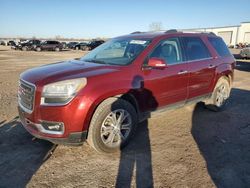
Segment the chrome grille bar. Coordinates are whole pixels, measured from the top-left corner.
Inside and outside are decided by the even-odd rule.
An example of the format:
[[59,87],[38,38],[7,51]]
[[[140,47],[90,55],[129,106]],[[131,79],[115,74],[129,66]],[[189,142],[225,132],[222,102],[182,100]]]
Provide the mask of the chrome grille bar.
[[32,84],[23,80],[20,80],[19,82],[18,97],[18,101],[19,105],[24,111],[28,113],[32,113],[34,107],[35,89],[36,89],[35,85]]

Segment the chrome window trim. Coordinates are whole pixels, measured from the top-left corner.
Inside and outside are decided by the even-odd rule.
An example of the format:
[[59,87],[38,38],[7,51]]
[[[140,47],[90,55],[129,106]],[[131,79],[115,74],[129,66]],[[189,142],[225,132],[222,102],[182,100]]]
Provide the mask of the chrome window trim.
[[204,58],[192,60],[187,61],[185,62],[190,63],[194,62],[207,60],[214,59],[213,57],[207,57],[209,58]]
[[34,88],[33,103],[31,111],[30,109],[28,109],[21,104],[19,94],[18,95],[18,104],[22,109],[23,110],[27,113],[30,114],[34,111],[35,101],[36,92],[37,88],[35,84],[31,83],[20,78],[19,81],[19,88],[20,86],[20,82],[23,82],[24,84],[33,86]]
[[[207,49],[209,53],[210,57],[198,59],[192,60],[187,60],[174,63],[168,64],[166,65],[169,66],[181,64],[190,63],[201,61],[214,59],[217,57],[213,57],[211,53],[204,42],[203,41],[200,37],[197,38],[200,38],[202,42]],[[172,38],[178,38],[179,41],[181,37],[188,37],[190,36],[180,36],[180,37],[176,36],[174,37],[172,37],[166,38],[158,42],[150,52],[149,54],[151,54],[157,47],[161,42],[162,44],[162,41],[165,41]],[[183,49],[180,45],[181,48],[180,51],[183,56]],[[144,63],[145,61],[150,55],[148,55],[146,59],[145,58]],[[182,59],[186,57],[182,56]],[[148,65],[145,65],[145,67],[148,67]],[[143,64],[142,67],[143,69]]]
[[210,58],[205,58],[199,59],[188,61],[183,61],[170,64],[167,64],[167,66],[178,65],[179,64],[190,63],[202,61],[207,60],[211,60],[215,58],[212,57],[208,57]]

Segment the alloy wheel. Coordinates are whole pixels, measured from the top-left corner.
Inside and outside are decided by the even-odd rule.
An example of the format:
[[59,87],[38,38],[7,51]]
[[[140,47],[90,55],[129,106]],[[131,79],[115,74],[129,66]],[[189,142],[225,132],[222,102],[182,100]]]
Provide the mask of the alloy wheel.
[[218,107],[222,106],[225,102],[229,95],[228,94],[228,89],[226,85],[225,84],[221,84],[217,91],[216,96],[216,104]]
[[119,146],[122,142],[126,141],[130,133],[132,126],[132,118],[128,111],[127,111],[123,109],[118,109],[109,113],[104,120],[101,127],[101,138],[104,144],[108,146],[109,147],[115,147]]

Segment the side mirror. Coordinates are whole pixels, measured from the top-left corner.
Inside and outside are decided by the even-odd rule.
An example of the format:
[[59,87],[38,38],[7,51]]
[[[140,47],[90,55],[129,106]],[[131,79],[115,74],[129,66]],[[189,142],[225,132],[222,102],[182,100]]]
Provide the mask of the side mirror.
[[164,59],[158,58],[152,57],[154,58],[150,58],[148,62],[148,66],[152,68],[154,68],[163,69],[167,67],[167,65]]

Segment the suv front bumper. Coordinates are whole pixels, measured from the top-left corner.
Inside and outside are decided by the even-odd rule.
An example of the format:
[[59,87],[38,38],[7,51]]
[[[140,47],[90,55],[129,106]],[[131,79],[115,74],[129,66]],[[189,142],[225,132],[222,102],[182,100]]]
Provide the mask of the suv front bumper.
[[[37,138],[47,140],[55,144],[75,145],[81,145],[86,139],[87,135],[87,131],[77,132],[73,132],[69,133],[67,137],[61,137],[61,135],[59,134],[49,134],[49,132],[46,133],[46,131],[41,124],[39,123],[35,123],[26,118],[25,113],[21,108],[22,107],[18,107],[19,117],[20,120],[24,128],[32,135]],[[43,132],[44,130],[45,130],[45,132]]]

